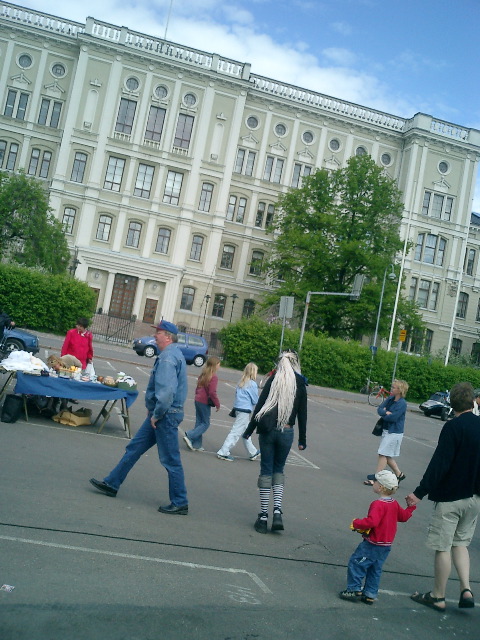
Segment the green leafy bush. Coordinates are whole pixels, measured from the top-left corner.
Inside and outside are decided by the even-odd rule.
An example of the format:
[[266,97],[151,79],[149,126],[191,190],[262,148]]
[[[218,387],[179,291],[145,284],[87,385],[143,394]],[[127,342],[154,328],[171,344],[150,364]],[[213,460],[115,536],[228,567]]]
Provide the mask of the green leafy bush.
[[19,327],[23,327],[60,334],[64,334],[69,329],[75,326],[77,318],[82,316],[90,319],[95,309],[95,295],[88,285],[68,276],[58,275],[51,275],[28,269],[11,265],[0,264],[0,308],[6,311]]
[[[396,354],[379,349],[373,359],[369,348],[357,342],[312,335],[307,332],[304,337],[301,355],[302,373],[307,376],[311,384],[350,391],[357,392],[365,385],[371,367],[370,380],[379,382],[388,388],[391,383]],[[269,371],[278,357],[281,334],[281,326],[277,324],[269,324],[255,316],[225,327],[219,334],[224,348],[226,364],[240,370],[250,361],[256,362],[261,373]],[[480,369],[450,365],[444,367],[443,362],[426,357],[418,357],[400,353],[397,362],[396,377],[408,381],[410,389],[408,395],[410,401],[426,400],[434,391],[450,389],[456,382],[469,381],[475,387],[480,387]],[[286,329],[284,334],[283,349],[289,348],[297,349],[299,342],[299,332]]]

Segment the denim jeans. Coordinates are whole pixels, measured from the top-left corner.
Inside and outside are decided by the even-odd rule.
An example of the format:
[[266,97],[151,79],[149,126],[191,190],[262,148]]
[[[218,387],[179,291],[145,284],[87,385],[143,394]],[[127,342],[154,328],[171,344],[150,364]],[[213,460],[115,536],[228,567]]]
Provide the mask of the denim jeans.
[[383,565],[390,552],[391,546],[374,545],[364,539],[358,546],[350,558],[348,565],[347,576],[347,591],[362,591],[365,596],[372,598],[377,598],[382,569]]
[[210,426],[211,407],[209,405],[196,401],[195,400],[196,420],[194,429],[185,432],[186,436],[190,439],[194,448],[198,448],[202,447],[202,436]]
[[182,506],[188,504],[183,468],[181,461],[178,440],[178,426],[183,418],[183,413],[166,413],[162,419],[158,421],[156,430],[151,425],[151,412],[147,417],[134,437],[127,446],[124,455],[118,464],[104,480],[107,485],[117,490],[140,457],[148,450],[156,444],[160,461],[167,471],[169,482],[169,494],[170,502],[176,506]]
[[260,476],[271,476],[276,473],[283,474],[284,466],[293,442],[294,430],[291,426],[282,430],[274,429],[266,433],[259,434],[259,442],[261,455]]

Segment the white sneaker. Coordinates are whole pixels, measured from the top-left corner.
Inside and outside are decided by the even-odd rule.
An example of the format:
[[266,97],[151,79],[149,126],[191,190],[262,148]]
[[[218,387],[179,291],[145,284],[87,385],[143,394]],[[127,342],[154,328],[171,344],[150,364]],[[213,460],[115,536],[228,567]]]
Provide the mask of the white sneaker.
[[222,455],[217,453],[217,458],[222,460],[229,461],[234,461],[234,457],[230,455]]
[[260,450],[257,450],[257,452],[248,458],[252,461],[253,461],[257,460],[260,456],[261,454]]
[[183,439],[190,450],[194,451],[195,449],[192,443],[186,434],[185,436],[184,434]]

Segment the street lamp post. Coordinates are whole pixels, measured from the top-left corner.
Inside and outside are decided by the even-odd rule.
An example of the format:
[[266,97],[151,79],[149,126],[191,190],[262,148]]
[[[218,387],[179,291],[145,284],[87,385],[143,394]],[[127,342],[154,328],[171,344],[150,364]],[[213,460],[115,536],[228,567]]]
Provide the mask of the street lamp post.
[[205,304],[204,314],[203,318],[201,334],[203,337],[205,323],[206,315],[207,311],[208,303],[211,297],[211,296],[207,294],[207,295],[204,296]]
[[231,323],[232,321],[233,312],[235,303],[239,296],[235,293],[233,293],[231,297],[232,299],[232,304],[231,309],[230,318],[229,322]]
[[[377,340],[378,334],[384,295],[386,281],[387,277],[390,281],[396,280],[396,275],[394,270],[394,266],[395,265],[391,264],[386,267],[384,274],[377,316],[375,331],[372,345],[370,347],[372,354],[370,369],[367,382],[367,393],[370,386],[371,377],[371,373],[373,365],[373,360],[375,355],[377,351]],[[386,275],[390,267],[390,274]]]
[[80,263],[80,261],[78,258],[78,247],[75,247],[72,263],[68,269],[70,273],[70,274],[73,278],[75,275],[76,269]]

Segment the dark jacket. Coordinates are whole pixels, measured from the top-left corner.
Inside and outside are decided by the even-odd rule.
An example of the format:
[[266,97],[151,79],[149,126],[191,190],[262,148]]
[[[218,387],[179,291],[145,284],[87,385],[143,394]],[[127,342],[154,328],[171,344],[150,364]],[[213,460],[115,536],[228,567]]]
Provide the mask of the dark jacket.
[[11,319],[8,315],[8,314],[2,311],[0,311],[0,341],[2,340],[4,333],[4,329],[9,328],[11,327],[12,323]]
[[[294,403],[291,414],[287,423],[293,427],[297,419],[299,432],[298,441],[299,445],[306,447],[307,400],[306,383],[304,376],[295,372],[295,376],[297,385]],[[244,438],[249,438],[256,428],[258,434],[265,433],[277,427],[278,407],[276,406],[269,412],[262,417],[260,423],[255,419],[256,415],[264,405],[276,374],[268,379],[263,389],[246,430],[243,435]]]
[[475,494],[480,495],[480,418],[470,412],[466,412],[451,420],[446,422],[440,434],[437,446],[423,477],[418,487],[412,492],[421,499],[428,494],[428,498],[435,502],[450,502],[471,497]]

